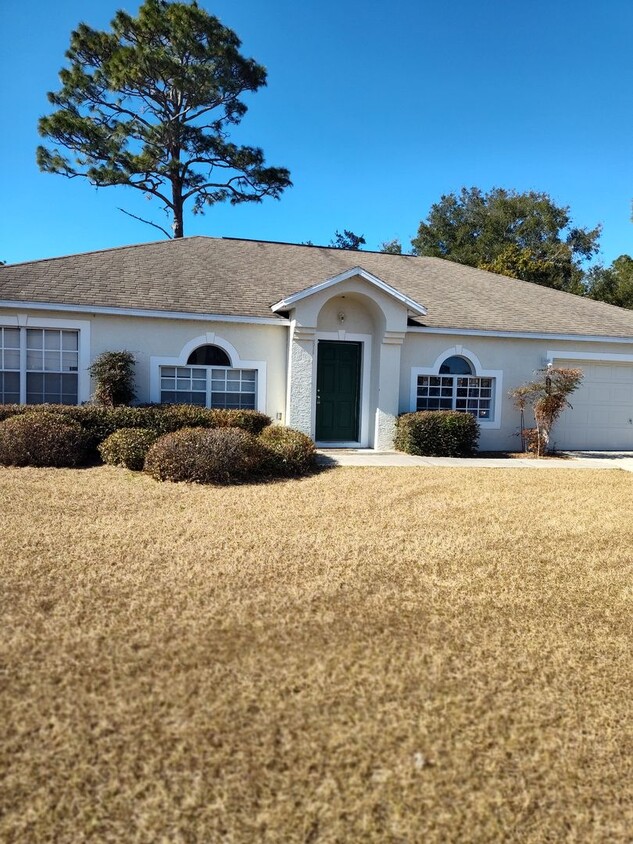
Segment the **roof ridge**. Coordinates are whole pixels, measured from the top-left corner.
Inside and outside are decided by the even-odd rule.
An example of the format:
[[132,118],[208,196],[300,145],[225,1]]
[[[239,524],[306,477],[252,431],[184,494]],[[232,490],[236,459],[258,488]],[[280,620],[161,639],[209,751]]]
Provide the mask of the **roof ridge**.
[[329,245],[310,243],[297,243],[289,241],[284,241],[268,240],[253,238],[246,238],[227,236],[222,236],[220,239],[228,241],[249,242],[275,245],[279,245],[301,247],[311,249],[325,249],[334,250],[337,252],[344,252],[358,254],[378,254],[387,255],[392,257],[409,258],[426,257],[424,256],[417,256],[410,253],[390,253],[379,250],[359,249],[344,249],[340,247]]

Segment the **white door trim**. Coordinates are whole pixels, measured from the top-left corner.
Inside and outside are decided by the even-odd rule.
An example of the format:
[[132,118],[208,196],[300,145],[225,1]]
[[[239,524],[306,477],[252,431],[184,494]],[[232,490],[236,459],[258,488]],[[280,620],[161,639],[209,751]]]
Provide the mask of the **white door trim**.
[[318,340],[325,340],[341,342],[352,342],[361,344],[361,370],[360,385],[361,389],[360,406],[360,438],[358,442],[315,443],[318,447],[337,448],[367,448],[369,443],[370,392],[371,384],[371,353],[372,335],[349,333],[345,331],[321,332],[317,331],[315,337],[315,352],[313,356],[311,425],[314,439],[316,435],[316,396],[318,353]]

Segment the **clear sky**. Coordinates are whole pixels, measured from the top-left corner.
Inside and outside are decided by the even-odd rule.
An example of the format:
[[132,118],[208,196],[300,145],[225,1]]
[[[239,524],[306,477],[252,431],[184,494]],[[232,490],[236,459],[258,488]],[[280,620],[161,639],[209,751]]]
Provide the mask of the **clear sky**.
[[[327,244],[338,227],[365,235],[370,250],[397,236],[406,247],[434,201],[464,186],[499,187],[549,192],[557,203],[571,206],[573,221],[583,226],[603,225],[601,260],[608,263],[623,252],[633,253],[633,225],[630,220],[633,191],[633,131],[631,42],[633,34],[633,2],[622,0],[330,0],[198,0],[200,4],[236,31],[243,43],[243,52],[268,67],[268,87],[249,98],[249,111],[238,130],[240,141],[263,147],[268,164],[289,167],[295,185],[280,199],[238,207],[214,206],[203,217],[186,216],[185,233]],[[157,200],[147,201],[136,190],[121,188],[94,189],[84,180],[40,173],[35,163],[38,117],[50,110],[45,92],[56,89],[71,30],[81,21],[105,29],[118,7],[136,13],[139,0],[0,0],[2,124],[0,154],[3,193],[0,259],[12,262],[160,239],[160,232],[122,215],[118,205],[169,226]]]

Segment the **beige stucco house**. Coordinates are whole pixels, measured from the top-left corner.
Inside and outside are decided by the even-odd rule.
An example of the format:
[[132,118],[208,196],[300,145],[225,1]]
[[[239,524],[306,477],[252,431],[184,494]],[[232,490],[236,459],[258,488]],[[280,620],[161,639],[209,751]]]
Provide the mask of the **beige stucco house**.
[[138,401],[189,402],[211,406],[256,408],[328,445],[391,448],[396,415],[416,409],[450,408],[475,414],[481,427],[480,447],[488,450],[515,449],[520,422],[507,391],[549,363],[583,368],[585,381],[553,433],[558,448],[633,450],[633,312],[434,258],[406,256],[244,240],[192,237],[6,266],[0,269],[0,402],[86,402],[92,393],[88,365],[102,351],[127,349],[135,354]]

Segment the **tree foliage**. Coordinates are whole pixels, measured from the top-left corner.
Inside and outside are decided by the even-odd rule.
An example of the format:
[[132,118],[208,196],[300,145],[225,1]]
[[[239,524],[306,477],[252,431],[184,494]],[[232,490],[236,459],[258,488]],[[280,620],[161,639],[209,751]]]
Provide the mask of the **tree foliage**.
[[591,298],[611,304],[626,308],[633,309],[633,258],[625,254],[615,259],[610,267],[597,266],[588,271],[586,278],[587,295]]
[[109,351],[100,354],[89,368],[90,373],[96,382],[94,398],[100,404],[112,407],[129,404],[135,397],[134,386],[135,382],[134,369],[135,360],[133,354],[127,351]]
[[395,254],[402,255],[402,245],[399,239],[395,238],[393,240],[382,242],[380,252],[390,254]]
[[551,429],[566,407],[571,407],[569,397],[580,385],[583,379],[582,369],[562,368],[550,367],[538,372],[539,377],[510,391],[510,395],[514,400],[515,406],[522,411],[528,406],[532,407],[536,425],[536,433],[535,450],[538,456],[545,454],[549,448],[551,436]]
[[[65,53],[70,65],[60,70],[61,91],[47,95],[57,110],[39,120],[39,132],[52,146],[38,146],[37,161],[42,170],[71,177],[81,176],[97,187],[124,185],[159,199],[172,219],[173,237],[183,236],[183,207],[191,201],[194,213],[203,213],[206,207],[226,200],[232,204],[261,201],[266,195],[277,198],[291,183],[287,169],[265,166],[262,149],[237,145],[229,140],[229,129],[240,122],[248,109],[239,97],[266,85],[266,68],[239,54],[241,43],[236,34],[194,3],[144,0],[136,18],[121,9],[116,13],[109,32],[94,30],[82,22],[71,35],[70,49]],[[169,235],[163,227],[145,220]]]
[[330,246],[335,248],[348,250],[359,251],[361,246],[366,244],[366,241],[363,235],[358,236],[352,231],[344,229],[342,233],[338,230],[335,231],[334,237],[330,242]]
[[583,263],[598,252],[599,225],[593,229],[578,228],[572,224],[569,208],[556,205],[548,194],[531,191],[522,193],[494,187],[488,194],[474,187],[462,189],[460,193],[442,196],[440,201],[432,206],[426,220],[421,222],[417,236],[411,241],[416,254],[444,258],[465,264],[571,292],[582,292]]

